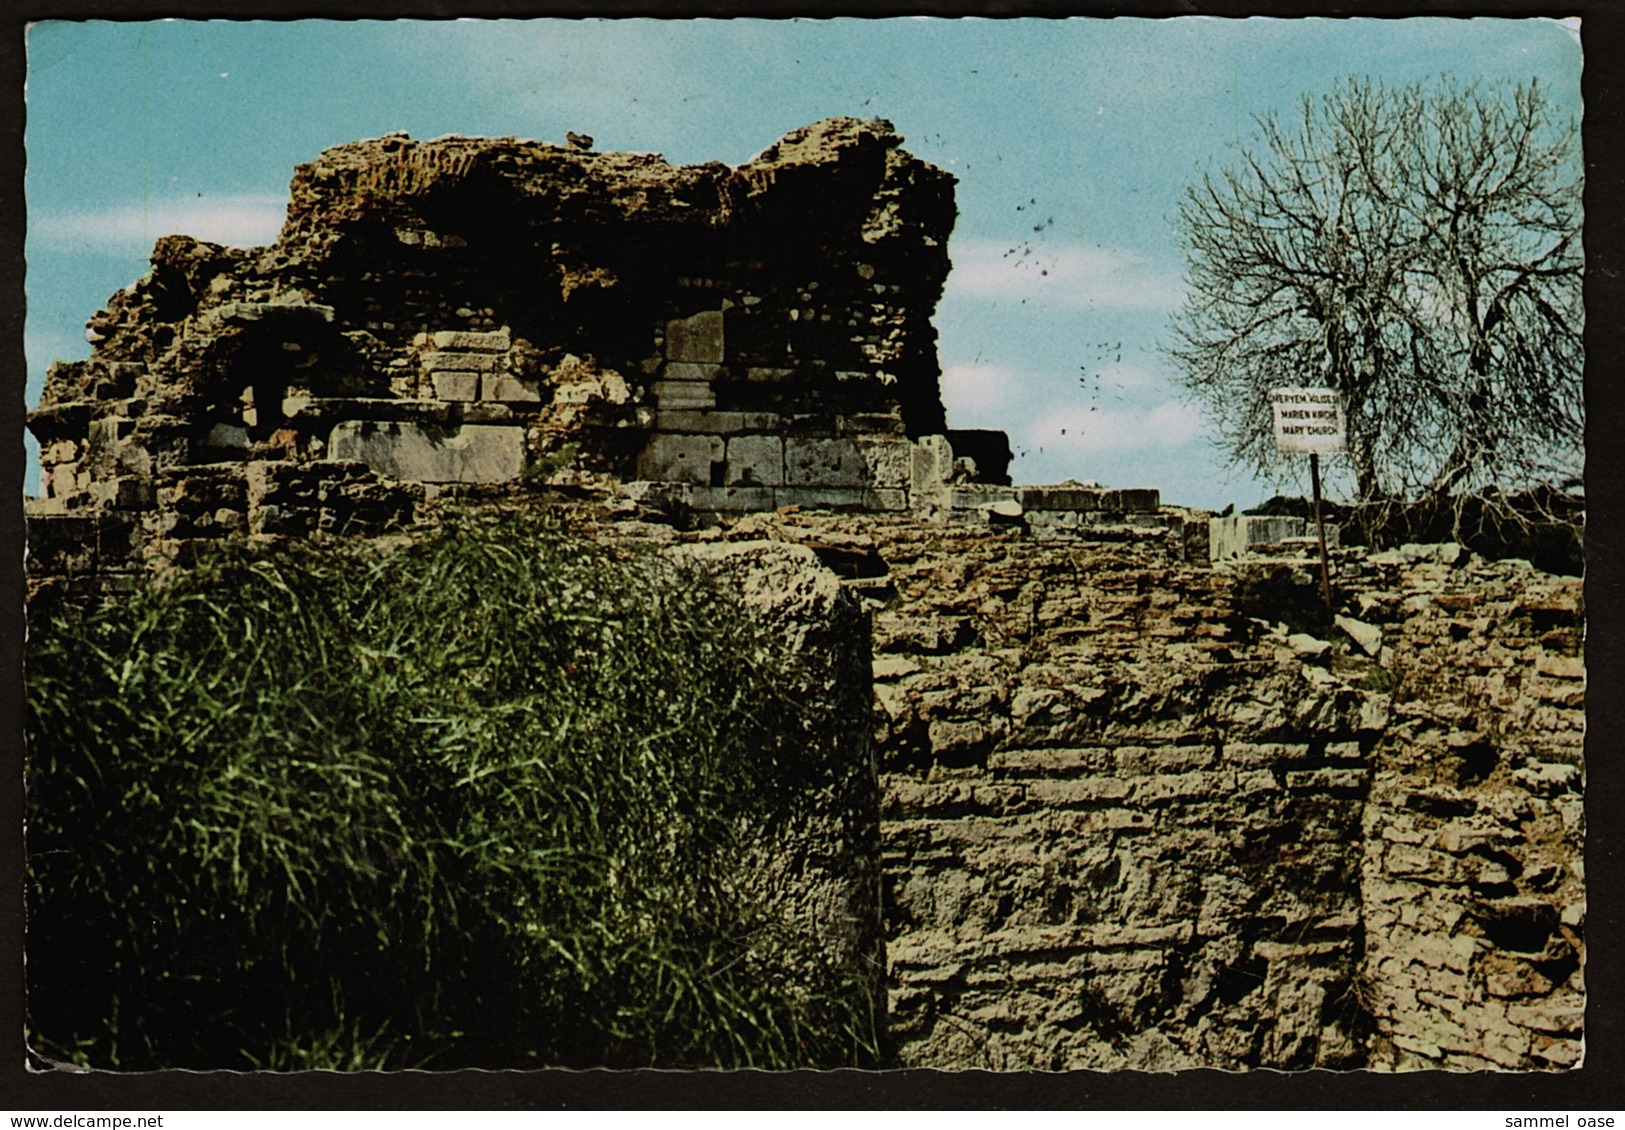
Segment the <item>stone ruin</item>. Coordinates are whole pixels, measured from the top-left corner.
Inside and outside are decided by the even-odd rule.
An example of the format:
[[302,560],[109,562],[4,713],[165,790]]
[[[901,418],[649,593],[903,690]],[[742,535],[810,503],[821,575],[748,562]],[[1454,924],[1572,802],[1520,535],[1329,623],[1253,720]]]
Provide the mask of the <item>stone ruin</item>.
[[30,428],[40,440],[46,492],[27,506],[31,590],[114,592],[220,538],[374,534],[432,520],[441,497],[515,497],[537,485],[590,502],[585,529],[599,537],[673,544],[771,605],[791,591],[821,594],[819,631],[854,702],[849,790],[795,851],[815,928],[884,970],[891,1061],[905,1066],[1052,1069],[1310,1067],[1562,1069],[1582,1059],[1584,1022],[1583,599],[1580,582],[1435,546],[1370,555],[1335,548],[1339,606],[1318,637],[1283,623],[1288,604],[1318,601],[1302,520],[1216,519],[1162,505],[1156,491],[1010,484],[1004,434],[947,429],[931,317],[948,271],[954,178],[905,152],[887,123],[839,118],[796,131],[738,168],[506,139],[380,137],[337,147],[296,171],[286,225],[273,247],[237,250],[172,235],[157,242],[150,272],[90,319],[91,359],[54,365]]
[[87,324],[92,358],[53,365],[29,426],[40,441],[44,497],[31,505],[34,574],[110,576],[187,554],[189,544],[235,533],[302,536],[316,530],[371,533],[409,522],[424,501],[453,488],[567,475],[638,484],[637,497],[705,512],[766,511],[789,505],[846,510],[1023,515],[1052,528],[1106,520],[1159,521],[1156,491],[1012,488],[1004,433],[947,429],[931,317],[948,271],[954,177],[906,153],[888,122],[837,118],[792,132],[747,164],[672,166],[655,154],[593,153],[577,145],[452,137],[417,143],[402,133],[335,147],[295,172],[286,224],[273,247],[239,250],[172,235],[158,241],[148,276],[115,295]]

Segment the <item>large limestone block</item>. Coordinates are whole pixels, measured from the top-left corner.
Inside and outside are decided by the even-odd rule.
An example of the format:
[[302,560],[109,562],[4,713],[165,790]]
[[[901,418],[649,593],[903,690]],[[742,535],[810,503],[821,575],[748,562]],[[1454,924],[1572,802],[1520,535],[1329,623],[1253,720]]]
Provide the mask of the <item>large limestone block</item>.
[[747,485],[778,486],[784,483],[784,440],[776,435],[744,435],[731,437],[727,443],[726,454],[727,464],[726,485]]
[[656,411],[655,421],[656,431],[665,432],[730,436],[746,432],[782,434],[787,425],[787,419],[780,415],[768,412],[717,411],[708,409],[670,409],[660,406]]
[[911,455],[910,488],[910,505],[917,510],[941,510],[951,506],[950,482],[954,464],[954,456],[947,438],[941,435],[927,435],[921,437],[914,443]]
[[524,435],[519,426],[496,424],[465,424],[458,428],[408,422],[351,421],[341,422],[334,427],[329,440],[328,455],[332,460],[361,460],[378,473],[398,480],[443,483],[497,483],[518,479],[525,467]]
[[907,493],[899,489],[880,489],[865,487],[793,486],[779,487],[774,492],[775,506],[793,506],[817,510],[858,511],[893,511],[906,509],[908,505]]
[[661,410],[685,410],[690,411],[715,408],[716,398],[709,382],[664,380],[652,383],[651,390]]
[[709,435],[665,435],[655,435],[637,459],[637,474],[639,479],[661,482],[680,482],[706,486],[712,484],[712,466],[724,460],[724,442],[721,437]]
[[1036,511],[1062,511],[1085,512],[1108,508],[1107,498],[1112,492],[1104,488],[1065,484],[1049,486],[1037,486],[1021,488],[1018,495],[1025,509]]
[[476,372],[448,371],[438,371],[433,374],[433,386],[435,394],[438,399],[450,401],[473,401],[479,398],[480,384],[480,374]]
[[482,353],[463,351],[443,351],[424,355],[421,360],[423,371],[432,373],[450,370],[466,372],[494,372],[498,370],[502,361],[501,357],[493,353]]
[[785,483],[796,486],[863,488],[872,485],[868,463],[857,441],[846,437],[788,437],[785,441]]
[[439,331],[432,334],[432,342],[437,350],[448,351],[486,353],[502,353],[511,349],[511,337],[507,329],[494,332],[460,331]]
[[1111,491],[1111,508],[1131,513],[1146,513],[1155,512],[1160,505],[1160,491],[1149,488],[1128,488]]
[[724,359],[723,314],[721,310],[703,311],[688,318],[671,320],[667,324],[665,343],[665,354],[668,361],[679,362],[721,363]]
[[857,439],[857,445],[867,467],[869,484],[878,488],[907,489],[911,479],[914,444],[903,436],[878,436]]
[[735,513],[754,513],[772,510],[778,505],[774,487],[740,486],[710,487],[697,486],[692,488],[689,504],[696,511]]
[[1154,489],[1140,488],[1115,489],[1069,483],[1021,488],[1017,496],[1028,511],[1075,512],[1154,513],[1160,505],[1160,492]]
[[[1286,516],[1233,515],[1209,520],[1211,560],[1218,561],[1240,557],[1258,546],[1278,544],[1288,539],[1306,536],[1306,521],[1301,518]],[[1314,533],[1311,526],[1307,532]]]

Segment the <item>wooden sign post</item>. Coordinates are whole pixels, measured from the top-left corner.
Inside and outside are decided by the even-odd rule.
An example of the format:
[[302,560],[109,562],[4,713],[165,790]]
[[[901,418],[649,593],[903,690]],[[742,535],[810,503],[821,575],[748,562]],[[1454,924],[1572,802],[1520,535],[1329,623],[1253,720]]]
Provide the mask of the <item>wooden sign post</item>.
[[1323,453],[1341,453],[1347,450],[1345,420],[1340,398],[1334,390],[1309,388],[1282,388],[1271,390],[1274,438],[1278,451],[1291,454],[1305,453],[1309,454],[1314,510],[1321,567],[1322,597],[1329,610],[1332,606],[1328,558],[1322,512],[1319,456]]

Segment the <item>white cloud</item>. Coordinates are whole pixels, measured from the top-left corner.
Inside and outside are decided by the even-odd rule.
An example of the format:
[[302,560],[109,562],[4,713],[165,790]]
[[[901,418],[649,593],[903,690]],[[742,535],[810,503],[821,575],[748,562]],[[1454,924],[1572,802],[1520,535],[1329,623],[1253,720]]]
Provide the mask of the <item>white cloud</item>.
[[37,210],[30,217],[30,235],[51,251],[147,251],[161,235],[184,234],[206,241],[241,247],[262,246],[275,241],[285,217],[287,200],[282,196],[264,194],[163,200],[118,204],[94,211]]
[[950,418],[955,420],[991,418],[1008,409],[1011,398],[1018,386],[1019,378],[1013,370],[1003,366],[981,363],[948,364],[943,367],[940,385],[942,397]]
[[1050,246],[1038,241],[1014,244],[990,239],[970,239],[954,242],[950,250],[954,265],[946,283],[947,296],[974,299],[1022,300],[1052,307],[1103,310],[1169,310],[1179,305],[1185,292],[1179,274],[1160,266],[1138,251],[1071,244]]
[[1204,420],[1194,407],[1180,401],[1168,401],[1149,409],[1069,407],[1049,413],[1035,422],[1028,433],[1029,443],[1035,448],[1042,446],[1046,451],[1081,456],[1144,450],[1164,450],[1183,446],[1200,437],[1204,427]]

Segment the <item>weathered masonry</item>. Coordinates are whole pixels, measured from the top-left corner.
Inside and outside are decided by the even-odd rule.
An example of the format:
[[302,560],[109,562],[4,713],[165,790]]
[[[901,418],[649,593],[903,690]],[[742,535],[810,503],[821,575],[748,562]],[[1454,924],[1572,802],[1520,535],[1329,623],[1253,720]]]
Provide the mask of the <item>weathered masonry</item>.
[[1579,1063],[1584,1018],[1581,585],[1516,562],[1483,562],[1455,546],[1338,552],[1340,614],[1317,635],[1281,624],[1284,609],[1319,601],[1311,548],[1209,569],[1182,560],[1174,534],[1142,527],[1037,539],[1029,531],[883,515],[789,513],[748,517],[705,532],[709,537],[803,543],[824,557],[871,610],[890,1028],[899,1064],[1010,1069],[1334,1068],[1496,1070],[1559,1069]]
[[947,243],[954,216],[951,176],[904,153],[887,124],[840,119],[792,133],[746,166],[671,167],[656,155],[602,154],[532,142],[455,138],[419,143],[400,135],[337,147],[296,172],[286,228],[273,248],[243,251],[168,236],[155,247],[152,274],[118,294],[88,323],[92,360],[55,365],[31,427],[41,442],[46,498],[36,506],[38,542],[77,542],[94,525],[105,571],[227,533],[298,534],[318,529],[374,530],[401,520],[443,484],[494,484],[568,465],[580,472],[665,483],[695,509],[738,512],[794,505],[883,510],[952,505],[955,483],[1007,483],[1008,444],[1000,433],[948,432],[941,407],[932,313],[948,268]]
[[1001,1069],[1314,1067],[1558,1070],[1580,1061],[1584,1023],[1583,604],[1580,582],[1442,547],[1335,551],[1336,619],[1299,616],[1316,599],[1299,521],[1211,518],[1163,503],[1156,490],[1010,483],[1004,434],[947,428],[931,317],[948,271],[954,178],[907,153],[887,123],[838,118],[793,132],[747,164],[673,167],[659,158],[508,139],[386,137],[333,148],[296,172],[287,223],[273,247],[235,250],[172,235],[157,242],[151,272],[90,319],[91,359],[54,365],[30,427],[41,442],[46,496],[29,504],[30,590],[115,593],[217,541],[413,531],[450,499],[522,501],[544,488],[569,497],[581,524],[607,540],[668,544],[789,617],[766,590],[793,587],[844,633],[828,657],[841,695],[856,694],[843,807],[806,828],[804,885],[785,900],[820,936],[885,968],[892,1059],[900,1065]]
[[874,511],[1030,511],[1037,525],[1160,520],[1156,492],[1011,488],[1004,433],[946,428],[931,317],[948,269],[954,178],[906,153],[888,124],[837,118],[790,134],[745,166],[670,166],[656,155],[600,154],[542,143],[453,137],[419,143],[401,135],[336,147],[296,172],[287,222],[274,247],[242,251],[171,235],[157,242],[150,275],[117,294],[87,325],[93,358],[54,366],[30,426],[40,441],[45,497],[33,506],[35,548],[45,574],[90,567],[82,548],[94,544],[100,577],[187,553],[188,544],[240,532],[273,536],[337,530],[376,531],[407,520],[447,485],[492,485],[560,473],[646,483],[670,504],[707,512],[760,511],[787,505]]

